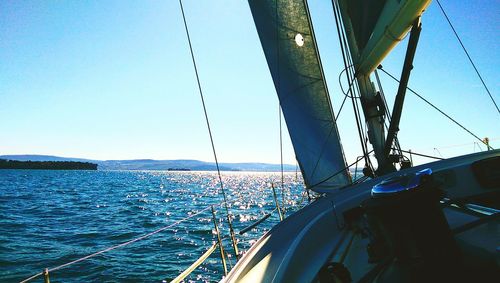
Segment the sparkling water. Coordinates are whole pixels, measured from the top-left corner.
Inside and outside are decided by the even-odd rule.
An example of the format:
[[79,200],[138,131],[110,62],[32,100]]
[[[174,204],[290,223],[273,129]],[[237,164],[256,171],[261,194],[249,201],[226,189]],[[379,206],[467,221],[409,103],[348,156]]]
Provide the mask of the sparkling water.
[[[228,236],[227,214],[223,205],[220,186],[216,172],[121,171],[56,171],[34,170],[0,170],[0,282],[18,282],[40,272],[45,268],[53,268],[109,247],[126,242],[186,218],[191,217],[183,222],[140,241],[96,256],[50,273],[51,282],[155,282],[168,281],[174,278],[190,265],[216,241],[216,237],[211,210],[206,208],[214,204],[225,248],[231,257],[228,265],[235,265],[235,257]],[[276,208],[270,183],[276,184],[276,191],[280,204],[284,200],[288,215],[300,205],[304,205],[302,179],[294,173],[285,173],[285,190],[281,190],[281,173],[221,172],[235,231],[240,231]],[[223,272],[218,248],[186,281],[217,281],[222,278]],[[262,235],[280,220],[275,212],[265,222],[243,235],[237,235],[239,249],[245,251]],[[32,282],[42,282],[40,276]]]

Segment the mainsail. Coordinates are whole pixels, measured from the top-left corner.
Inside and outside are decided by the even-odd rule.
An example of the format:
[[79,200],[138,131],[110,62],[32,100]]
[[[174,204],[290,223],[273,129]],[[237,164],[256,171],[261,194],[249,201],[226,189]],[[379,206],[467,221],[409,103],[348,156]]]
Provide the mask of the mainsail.
[[335,188],[346,185],[350,182],[334,116],[312,28],[308,9],[305,1],[274,0],[276,1],[253,0],[249,1],[255,23],[285,118],[296,156],[302,171],[306,186],[313,189]]

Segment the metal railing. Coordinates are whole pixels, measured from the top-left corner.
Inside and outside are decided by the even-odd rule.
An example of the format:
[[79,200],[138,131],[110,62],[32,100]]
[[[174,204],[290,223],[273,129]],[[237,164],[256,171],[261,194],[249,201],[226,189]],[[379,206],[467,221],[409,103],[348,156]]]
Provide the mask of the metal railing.
[[33,275],[19,282],[21,283],[28,282],[43,275],[45,279],[45,282],[49,282],[49,273],[59,270],[94,257],[101,254],[123,247],[144,239],[159,233],[163,231],[173,227],[194,217],[211,208],[213,208],[210,206],[201,210],[175,222],[169,225],[163,227],[152,232],[126,242],[113,246],[107,248],[99,251],[77,259],[67,263],[51,268],[45,268],[43,271]]
[[[50,283],[50,274],[54,272],[68,267],[75,264],[89,259],[94,257],[131,244],[145,239],[149,237],[171,228],[196,216],[208,210],[211,210],[214,227],[217,240],[192,264],[175,278],[170,282],[181,282],[201,265],[205,261],[219,248],[220,256],[224,272],[224,276],[228,274],[226,255],[228,258],[228,253],[224,251],[223,242],[220,231],[216,216],[216,211],[214,207],[224,205],[221,203],[209,206],[195,213],[191,214],[186,217],[154,231],[128,241],[107,248],[52,268],[45,268],[40,272],[33,275],[19,282],[22,283],[28,282],[40,277],[43,276],[45,283]],[[256,227],[269,218],[274,212],[278,211],[279,220],[282,221],[285,217],[280,206],[276,193],[274,184],[272,182],[271,186],[275,205],[275,209],[265,214],[261,218],[239,231],[238,234],[242,235]],[[233,240],[233,245],[236,245],[236,241]],[[234,250],[238,250],[236,246]],[[239,258],[237,254],[235,258]],[[163,282],[167,282],[165,279]]]
[[[171,282],[180,282],[188,276],[200,265],[215,251],[218,245],[220,249],[220,255],[224,270],[224,275],[227,276],[227,267],[225,257],[225,253],[223,249],[222,240],[218,226],[216,218],[214,209],[212,207],[212,212],[214,225],[217,236],[218,242],[213,244],[207,251],[190,266]],[[284,217],[281,211],[281,208],[278,201],[275,189],[274,183],[271,183],[271,187],[273,192],[273,196],[276,208],[245,228],[241,229],[237,234],[242,235],[254,228],[266,220],[271,216],[273,212],[278,211],[280,221],[283,221]],[[233,244],[236,245],[236,241],[233,240]]]

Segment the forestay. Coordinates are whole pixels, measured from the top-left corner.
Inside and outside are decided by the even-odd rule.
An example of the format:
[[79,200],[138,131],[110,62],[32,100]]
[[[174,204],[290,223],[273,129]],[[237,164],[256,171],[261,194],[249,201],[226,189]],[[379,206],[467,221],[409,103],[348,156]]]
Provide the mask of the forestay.
[[312,28],[308,9],[305,1],[277,1],[250,0],[249,3],[260,39],[275,86],[284,115],[297,159],[301,168],[306,185],[314,189],[333,189],[345,185],[350,182],[336,124]]

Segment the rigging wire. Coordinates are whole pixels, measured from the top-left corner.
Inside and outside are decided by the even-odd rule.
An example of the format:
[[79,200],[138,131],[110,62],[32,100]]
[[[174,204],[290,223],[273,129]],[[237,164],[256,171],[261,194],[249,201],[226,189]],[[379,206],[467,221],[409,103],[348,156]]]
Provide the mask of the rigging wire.
[[[347,77],[349,78],[350,76],[348,73],[347,69],[352,69],[353,65],[351,64],[340,72],[338,80],[339,80],[340,89],[344,95],[344,97],[343,101],[335,118],[335,122],[337,121],[338,117],[339,117],[344,105],[347,98],[356,99],[361,99],[360,95],[356,96],[356,92],[353,85],[355,80],[356,79],[354,75],[352,75],[352,79],[350,81],[348,91],[347,89],[347,93],[343,88],[341,80],[342,75],[345,71]],[[360,114],[356,112],[357,114],[356,118],[360,119],[359,115]],[[363,133],[364,129],[362,129]],[[363,139],[365,138],[363,135]]]
[[439,150],[436,148],[434,148],[434,153],[435,151],[438,155],[439,154],[440,157],[442,158],[443,157]]
[[298,180],[298,161],[296,161],[295,174],[295,182],[299,181]]
[[[319,53],[319,48],[316,41],[314,39],[315,37],[313,24],[311,20],[311,15],[307,3],[304,2],[304,6],[311,34],[312,42],[314,45],[316,56],[315,56],[319,64],[320,78],[316,79],[319,81],[322,81],[324,89],[326,92],[326,98],[331,118],[330,130],[326,138],[321,147],[321,150],[313,170],[310,176],[314,176],[322,158],[324,154],[329,140],[332,135],[332,133],[336,133],[337,139],[340,143],[339,133],[335,123],[335,115],[332,103],[330,97],[328,93],[328,87],[326,81],[324,72],[322,67],[321,58]],[[340,148],[342,156],[343,165],[346,166],[346,161],[345,152]]]
[[[375,69],[374,72],[379,91],[379,94],[381,98],[381,100],[383,104],[386,118],[384,122],[384,124],[386,131],[389,131],[389,126],[391,122],[391,114],[388,105],[380,78],[377,69]],[[403,156],[401,149],[401,147],[397,136],[398,135],[394,136],[394,144],[396,149],[392,149],[396,151],[399,156]]]
[[[409,87],[407,87],[408,90],[422,100],[439,112],[450,120],[457,125],[467,132],[479,141],[484,144],[490,149],[494,149],[493,148],[483,140],[466,128],[454,119],[447,114],[441,110],[436,106],[423,97],[415,91]],[[388,73],[380,64],[378,68],[386,74],[397,82],[399,83],[399,80],[391,74],[389,73]]]
[[[279,29],[280,25],[278,9],[278,3],[277,1],[275,7],[276,29],[276,54],[277,66],[278,84],[278,88],[277,90],[278,96],[281,92],[281,83],[280,52],[280,48]],[[282,203],[283,207],[285,199],[284,186],[283,160],[282,137],[282,136],[281,101],[282,100],[278,99],[279,105],[279,110],[278,108],[279,116],[279,124],[280,146],[280,155],[281,177],[281,185]]]
[[342,103],[336,116],[334,120],[334,122],[337,122],[337,118],[338,119],[340,115],[346,100],[348,96],[345,96]]
[[[413,151],[408,151],[400,149],[399,149],[401,152],[413,155],[429,158],[433,159],[442,160],[445,158],[433,156],[419,153],[417,153]],[[396,148],[391,148],[394,149]]]
[[464,45],[461,39],[450,20],[439,0],[436,1],[439,7],[446,19],[451,28],[452,29],[455,36],[459,42],[466,55],[474,69],[476,73],[481,81],[491,100],[496,108],[497,111],[500,115],[500,110],[492,95],[490,91],[486,85],[480,73]]
[[278,110],[279,114],[279,131],[280,139],[279,137],[280,143],[280,156],[281,176],[281,184],[282,202],[282,206],[284,212],[285,210],[285,194],[284,179],[284,175],[283,156],[283,151],[282,132],[282,120],[281,116],[282,116],[281,106],[280,105]]
[[[359,133],[360,133],[360,141],[363,148],[364,146],[364,152],[368,152],[368,139],[364,130],[361,116],[360,112],[360,108],[359,104],[361,99],[361,93],[360,89],[359,82],[357,82],[352,90],[352,94],[351,98],[353,105],[353,110],[355,115]],[[347,63],[349,67],[348,70],[353,81],[356,79],[356,72],[354,68],[354,64],[348,46],[347,40],[347,36],[344,29],[341,29],[343,42],[342,48],[345,48],[345,53],[347,57]],[[369,155],[365,155],[365,164],[369,167],[374,171]],[[340,9],[341,8],[337,7],[339,18],[339,27],[341,19]],[[367,122],[365,119],[365,123]]]
[[391,119],[391,115],[390,110],[388,106],[388,104],[385,98],[385,93],[383,90],[383,89],[378,73],[379,72],[375,69],[374,73],[376,78],[377,83],[382,100],[383,101],[386,114],[386,116],[389,123]]
[[349,97],[350,98],[361,98],[358,96],[349,95],[349,92],[351,92],[351,88],[354,82],[355,78],[354,76],[349,83],[347,93],[344,89],[342,83],[342,75],[345,71],[347,77],[347,68],[352,69],[353,67],[354,66],[350,65],[349,66],[343,69],[340,73],[338,78],[339,84],[341,90],[344,95]]
[[[466,143],[455,144],[440,146],[436,148],[440,149],[446,149],[460,147],[471,146],[478,142],[468,142]],[[494,138],[488,138],[489,141],[500,140],[500,138],[496,137]],[[428,149],[434,149],[434,147],[430,148],[425,148]]]
[[479,149],[479,151],[483,151],[483,150],[477,142],[474,142],[474,153],[476,149],[476,144]]
[[[352,98],[353,104],[353,108],[354,112],[358,125],[361,136],[361,143],[364,148],[364,153],[368,151],[368,141],[367,132],[363,127],[360,108],[362,107],[358,104],[361,102],[361,94],[359,81],[354,85]],[[350,53],[350,49],[348,48],[347,37],[345,30],[341,28],[343,39],[343,47],[346,51],[347,57],[347,62],[350,67],[349,70],[354,81],[356,77],[356,71],[354,67],[354,63],[352,58],[352,54]],[[375,171],[368,154],[365,155],[365,162],[366,166],[370,168],[373,173]],[[339,16],[339,23],[341,20],[341,14],[340,9],[338,6],[337,8]],[[358,97],[360,99],[354,99]],[[366,119],[364,123],[367,123]]]
[[232,224],[225,191],[220,171],[219,164],[216,152],[212,133],[208,116],[201,84],[198,72],[191,41],[188,28],[184,11],[182,3],[182,0],[179,0],[181,10],[187,38],[189,45],[190,51],[195,73],[198,87],[203,108],[207,127],[208,130],[217,171],[222,194],[223,196],[225,211],[226,211],[229,228],[232,239],[236,254],[235,256],[238,257],[236,245],[236,241],[234,237],[234,230]]
[[[321,181],[310,186],[309,187],[308,189],[311,190],[311,189],[320,185],[326,182],[337,175],[338,175],[344,172],[354,165],[358,163],[359,160],[356,160],[356,161],[348,165],[342,169],[338,171],[327,177]],[[367,153],[368,154],[370,154],[374,151],[372,150]],[[351,185],[350,183],[349,187]]]
[[[348,69],[344,68],[339,75],[339,82],[340,88],[343,94],[344,94],[344,98],[337,114],[334,120],[334,122],[336,122],[340,115],[344,105],[347,98],[351,98],[352,99],[354,97],[353,94],[349,95],[350,91],[351,93],[353,92],[352,89],[355,78],[352,78],[352,79],[349,84],[349,87],[347,91],[348,92],[344,91],[342,84],[341,79],[343,73],[346,72],[346,77],[347,75],[347,70]],[[358,98],[360,97],[356,97],[354,98]]]
[[[340,27],[341,22],[340,18],[340,12],[337,6],[338,4],[336,0],[332,0],[333,9],[336,25],[337,32],[340,44],[341,50],[342,55],[345,68],[348,79],[350,81],[355,79],[355,75],[349,67],[353,65],[351,59],[349,55],[349,51],[347,47],[346,36],[344,32]],[[355,111],[356,123],[357,127],[362,149],[366,164],[368,164],[371,168],[371,163],[368,156],[366,147],[364,143],[364,135],[360,121],[359,110],[356,103],[354,98],[355,96],[353,88],[351,97],[354,113]]]

